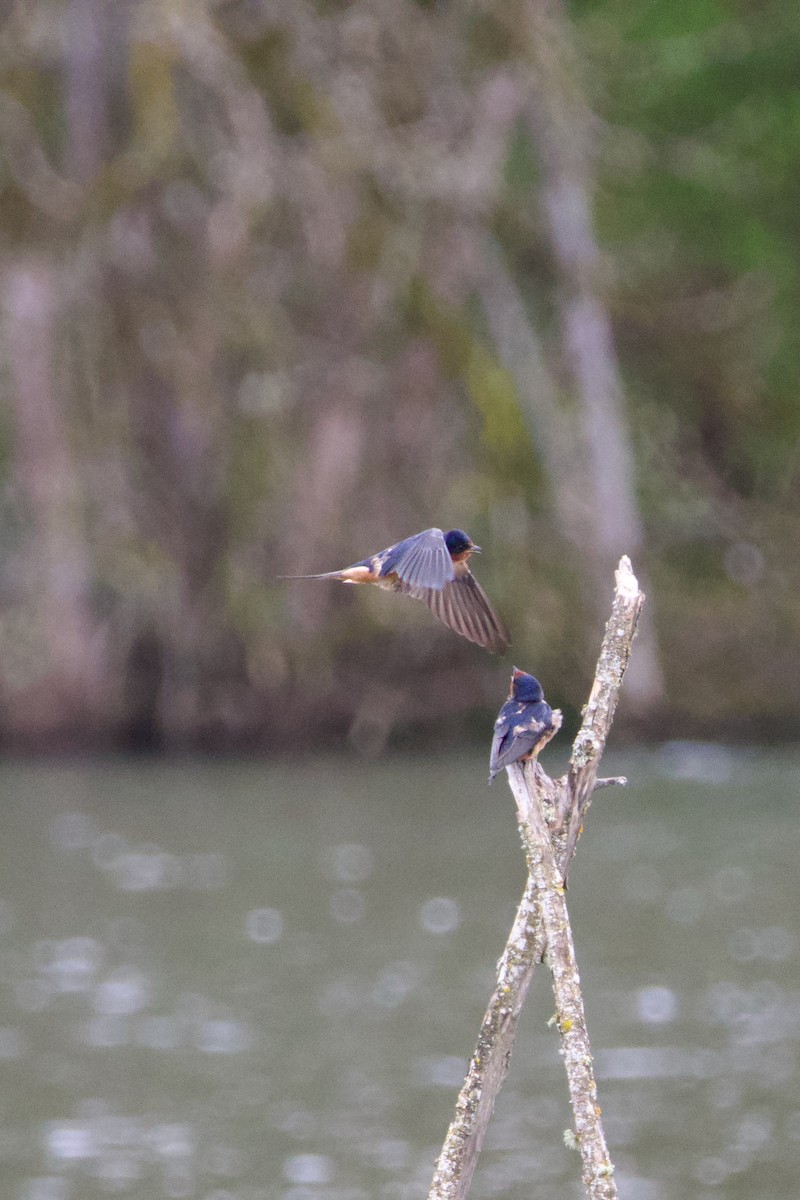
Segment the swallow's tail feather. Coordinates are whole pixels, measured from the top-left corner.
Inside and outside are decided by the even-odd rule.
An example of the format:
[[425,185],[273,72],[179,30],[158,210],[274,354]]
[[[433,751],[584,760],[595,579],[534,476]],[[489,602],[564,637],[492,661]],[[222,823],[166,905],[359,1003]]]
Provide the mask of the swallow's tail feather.
[[276,576],[277,579],[286,580],[314,579],[340,579],[345,577],[345,572],[340,570],[326,573],[299,575]]
[[318,574],[278,577],[289,579],[333,579],[348,583],[364,583],[377,582],[379,578],[378,574],[371,567],[367,561],[335,571]]

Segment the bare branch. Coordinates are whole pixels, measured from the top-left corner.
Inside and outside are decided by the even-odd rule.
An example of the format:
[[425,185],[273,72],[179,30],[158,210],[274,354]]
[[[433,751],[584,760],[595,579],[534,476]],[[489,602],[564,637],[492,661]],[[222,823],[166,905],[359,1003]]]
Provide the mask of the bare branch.
[[547,798],[541,773],[531,769],[531,764],[514,764],[508,768],[509,783],[517,804],[522,838],[546,941],[546,961],[551,970],[556,1009],[556,1020],[562,1041],[562,1048],[582,1165],[583,1183],[588,1200],[616,1200],[617,1192],[611,1163],[601,1122],[596,1083],[565,893],[545,815]]
[[544,939],[533,878],[529,876],[503,955],[499,962],[496,985],[483,1019],[476,1047],[455,1106],[455,1112],[437,1162],[428,1200],[460,1200],[467,1195],[497,1096],[506,1076],[518,1020],[536,964],[542,961]]
[[583,713],[583,722],[573,745],[560,816],[562,824],[569,816],[569,830],[561,861],[564,880],[596,785],[599,765],[615,713],[623,677],[627,666],[640,612],[645,598],[632,571],[630,559],[623,555],[615,575],[616,583],[611,615],[607,623],[590,696]]
[[[616,1200],[617,1192],[601,1122],[591,1053],[565,894],[565,871],[594,789],[627,782],[624,777],[597,778],[598,767],[610,729],[643,598],[626,556],[617,569],[614,600],[581,730],[574,742],[568,775],[554,782],[536,761],[507,767],[509,782],[517,803],[520,833],[528,866],[528,882],[498,969],[497,983],[484,1017],[478,1040],[436,1168],[428,1200],[462,1200],[467,1195],[496,1098],[506,1075],[518,1019],[536,963],[545,960],[552,973],[556,1012],[582,1164],[582,1174],[587,1200]],[[568,837],[564,830],[567,815],[570,819]]]

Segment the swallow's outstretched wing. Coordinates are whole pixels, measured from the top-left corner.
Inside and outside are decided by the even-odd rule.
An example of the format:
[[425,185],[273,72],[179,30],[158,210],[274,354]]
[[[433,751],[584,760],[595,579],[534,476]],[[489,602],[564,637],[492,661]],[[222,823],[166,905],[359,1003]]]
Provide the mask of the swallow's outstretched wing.
[[503,652],[509,641],[508,630],[479,584],[468,568],[466,561],[455,565],[448,550],[443,533],[439,528],[432,528],[405,540],[374,557],[373,561],[381,559],[379,570],[382,578],[391,577],[393,589],[424,601],[437,618],[458,634],[492,652]]
[[441,529],[432,528],[416,534],[346,568],[318,575],[283,577],[292,578],[335,579],[348,583],[370,583],[423,600],[440,620],[458,634],[492,652],[502,652],[510,641],[508,630],[468,567],[468,554],[455,563]]
[[511,639],[504,622],[492,605],[487,595],[470,571],[466,570],[440,590],[428,590],[421,597],[438,618],[457,633],[493,653],[503,653]]
[[381,577],[394,576],[403,586],[395,589],[416,594],[412,589],[429,589],[440,590],[455,578],[456,572],[452,558],[448,550],[442,530],[431,528],[404,540],[374,556],[371,561]]
[[495,724],[490,760],[490,781],[505,767],[531,754],[537,747],[543,748],[554,732],[551,707],[545,702],[529,704],[509,700],[502,708]]
[[504,623],[464,561],[456,564],[448,551],[443,532],[433,527],[381,553],[380,577],[391,577],[393,589],[423,600],[437,617],[456,633],[492,652],[503,652],[510,639]]

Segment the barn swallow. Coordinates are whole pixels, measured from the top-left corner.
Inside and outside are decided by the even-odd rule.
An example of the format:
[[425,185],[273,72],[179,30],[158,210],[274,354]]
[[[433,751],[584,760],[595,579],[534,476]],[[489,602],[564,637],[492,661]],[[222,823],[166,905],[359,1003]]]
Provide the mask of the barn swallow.
[[437,618],[457,633],[491,652],[503,652],[510,640],[507,628],[468,567],[471,555],[480,551],[467,534],[456,529],[443,533],[439,528],[431,528],[410,537],[346,568],[317,575],[291,576],[283,578],[334,579],[353,584],[374,584],[384,589],[401,592],[424,601]]
[[544,699],[541,685],[535,677],[513,667],[509,697],[500,710],[495,724],[490,760],[490,783],[503,768],[516,762],[536,758],[560,727],[560,714],[555,714]]

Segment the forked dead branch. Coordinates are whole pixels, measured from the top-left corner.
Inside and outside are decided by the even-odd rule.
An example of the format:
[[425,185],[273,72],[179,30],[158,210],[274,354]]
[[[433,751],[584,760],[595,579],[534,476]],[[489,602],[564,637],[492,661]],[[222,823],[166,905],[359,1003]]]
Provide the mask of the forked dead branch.
[[608,783],[625,783],[624,779],[598,780],[598,769],[612,723],[643,600],[628,558],[623,556],[617,570],[613,602],[580,731],[574,741],[567,775],[553,781],[535,761],[506,768],[517,805],[520,833],[528,867],[526,887],[498,968],[496,984],[484,1017],[478,1040],[434,1174],[428,1200],[460,1200],[467,1195],[496,1099],[506,1075],[518,1021],[536,964],[545,962],[551,971],[556,1007],[556,1022],[560,1032],[586,1196],[591,1200],[615,1200],[617,1191],[602,1126],[565,891],[566,875],[594,790]]

